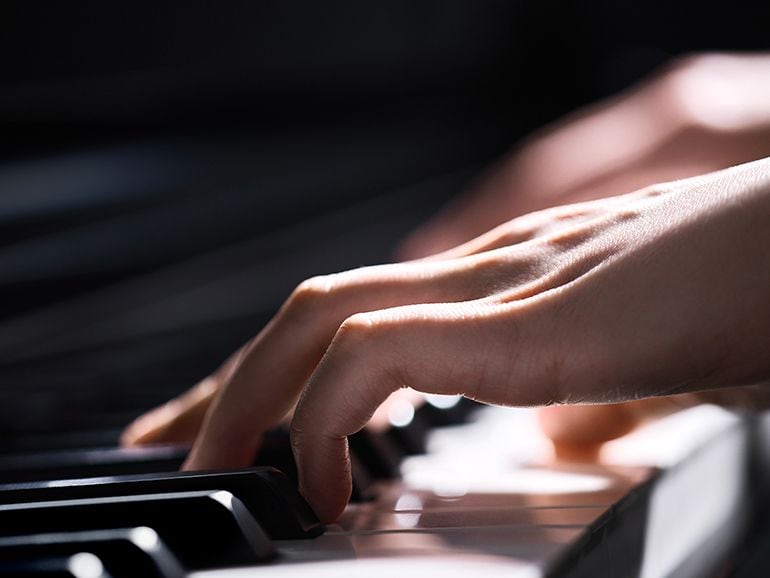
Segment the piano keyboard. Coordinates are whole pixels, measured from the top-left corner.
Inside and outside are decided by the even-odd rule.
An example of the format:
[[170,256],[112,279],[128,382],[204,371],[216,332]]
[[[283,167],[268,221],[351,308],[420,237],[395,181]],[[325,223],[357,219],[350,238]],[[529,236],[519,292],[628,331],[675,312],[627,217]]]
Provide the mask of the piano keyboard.
[[[151,448],[140,450],[69,451],[49,454],[5,456],[0,461],[0,576],[219,578],[302,576],[508,576],[704,576],[729,555],[749,524],[748,458],[749,429],[745,420],[708,405],[666,418],[605,447],[603,465],[558,464],[547,459],[549,446],[539,433],[531,410],[484,407],[441,399],[422,407],[387,430],[360,433],[352,441],[357,495],[337,523],[322,528],[288,476],[262,462],[266,459],[292,464],[285,435],[276,434],[254,468],[239,471],[182,473],[171,471],[183,457],[183,448]],[[78,471],[101,476],[72,479]]]

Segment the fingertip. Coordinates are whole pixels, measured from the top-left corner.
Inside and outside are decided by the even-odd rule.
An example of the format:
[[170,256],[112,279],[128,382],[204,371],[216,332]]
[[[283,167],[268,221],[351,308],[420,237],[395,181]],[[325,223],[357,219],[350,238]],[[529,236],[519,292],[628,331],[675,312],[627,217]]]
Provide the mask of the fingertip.
[[195,463],[191,461],[189,457],[183,462],[183,463],[180,467],[180,471],[196,471],[200,469],[201,468],[197,467]]
[[623,436],[633,430],[639,424],[639,418],[627,404],[560,406],[553,406],[539,409],[538,417],[542,431],[556,444],[573,447],[578,446],[595,446],[607,441]]
[[181,468],[184,471],[193,471],[240,468],[252,466],[259,447],[261,439],[258,435],[250,436],[242,436],[232,435],[232,432],[214,430],[210,427],[199,434]]
[[135,426],[133,422],[121,432],[118,443],[120,447],[125,448],[133,447],[141,444],[142,434]]
[[350,490],[333,492],[327,492],[319,493],[311,488],[309,488],[304,484],[300,484],[299,491],[308,503],[320,522],[324,524],[334,523],[340,517],[350,498]]
[[154,409],[143,415],[137,418],[124,429],[120,436],[119,441],[121,447],[131,447],[159,442],[166,427],[173,414],[166,405]]
[[144,433],[133,425],[131,423],[120,435],[118,445],[123,448],[130,448],[145,444],[146,437]]
[[122,447],[131,447],[150,444],[167,443],[190,444],[197,434],[206,412],[217,390],[217,384],[213,378],[207,378],[188,391],[162,405],[157,407],[138,417],[124,429],[120,436],[119,442]]
[[552,441],[554,455],[553,455],[555,462],[586,463],[598,463],[600,460],[600,454],[603,443],[591,444],[573,444],[562,442]]
[[342,513],[350,498],[352,491],[352,483],[350,462],[347,450],[347,441],[344,437],[342,440],[333,440],[325,447],[305,451],[297,440],[293,440],[294,451],[298,469],[298,482],[299,490],[322,523],[331,523],[337,520]]
[[200,440],[196,440],[194,444],[180,468],[181,471],[195,471],[205,469],[205,467],[200,464]]

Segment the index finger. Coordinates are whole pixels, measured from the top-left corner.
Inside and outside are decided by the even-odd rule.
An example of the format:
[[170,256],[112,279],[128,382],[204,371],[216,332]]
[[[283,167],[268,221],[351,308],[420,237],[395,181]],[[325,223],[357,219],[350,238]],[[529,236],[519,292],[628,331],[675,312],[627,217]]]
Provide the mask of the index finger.
[[450,262],[410,263],[373,267],[312,279],[300,285],[269,324],[244,350],[242,358],[210,409],[184,468],[201,469],[244,466],[250,463],[258,446],[261,433],[274,426],[292,409],[299,394],[343,321],[353,314],[413,303],[440,302],[463,300],[479,292],[478,281],[470,282]]

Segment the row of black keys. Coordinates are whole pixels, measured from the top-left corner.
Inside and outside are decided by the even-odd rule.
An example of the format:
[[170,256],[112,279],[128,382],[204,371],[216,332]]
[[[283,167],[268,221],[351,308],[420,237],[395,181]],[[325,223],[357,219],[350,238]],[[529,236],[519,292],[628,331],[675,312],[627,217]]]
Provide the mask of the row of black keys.
[[322,527],[289,480],[277,469],[262,467],[234,472],[189,473],[185,472],[77,480],[66,483],[35,482],[0,486],[0,575],[7,576],[9,572],[36,574],[26,568],[38,565],[40,560],[66,559],[83,551],[97,556],[113,578],[124,576],[168,577],[181,575],[182,569],[200,569],[223,566],[261,563],[273,558],[271,539],[299,539],[313,537],[322,532]]
[[[184,456],[184,449],[164,448],[130,451],[118,450],[80,451],[0,457],[0,563],[0,576],[67,576],[76,578],[139,576],[165,578],[184,575],[187,570],[268,562],[275,557],[271,539],[303,539],[319,535],[324,530],[295,487],[296,471],[285,431],[277,430],[267,437],[256,463],[276,465],[288,473],[289,478],[270,466],[232,472],[182,473],[156,473],[177,469]],[[465,402],[444,411],[425,404],[408,425],[379,435],[365,430],[351,438],[356,499],[366,499],[370,480],[393,477],[403,455],[423,452],[426,433],[431,427],[461,422],[473,406]]]

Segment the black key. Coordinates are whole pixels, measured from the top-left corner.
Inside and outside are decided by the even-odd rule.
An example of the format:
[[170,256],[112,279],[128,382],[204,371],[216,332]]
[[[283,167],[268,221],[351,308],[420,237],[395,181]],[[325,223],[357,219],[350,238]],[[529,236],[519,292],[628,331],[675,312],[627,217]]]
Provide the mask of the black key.
[[296,484],[298,478],[297,469],[290,443],[290,436],[288,428],[284,427],[276,427],[266,432],[262,438],[259,450],[252,464],[254,466],[267,466],[275,468],[281,471],[291,480]]
[[166,546],[155,531],[147,527],[135,528],[41,534],[0,538],[0,560],[7,564],[44,559],[69,558],[81,552],[87,552],[96,556],[109,574],[115,578],[182,578],[185,574],[180,564]]
[[461,397],[453,405],[446,407],[440,407],[427,401],[417,408],[412,419],[406,424],[402,426],[393,426],[387,430],[386,435],[401,451],[405,455],[413,455],[425,453],[428,434],[432,428],[449,426],[464,423],[472,412],[479,407],[478,403]]
[[[260,448],[253,463],[254,466],[268,466],[280,470],[296,486],[298,478],[297,469],[290,443],[290,436],[288,428],[280,426],[267,431],[262,438]],[[353,473],[353,489],[351,501],[360,501],[366,498],[371,479],[367,471],[358,464],[354,463]],[[354,454],[351,459],[355,462]],[[266,528],[269,534],[270,529]]]
[[0,437],[0,455],[73,450],[94,449],[116,447],[121,432],[113,430],[98,430],[96,431],[58,431],[51,433],[26,434],[19,436]]
[[39,558],[5,563],[0,561],[0,577],[5,578],[114,578],[104,567],[101,560],[93,554],[88,552],[80,552],[71,556],[59,557]]
[[293,539],[314,537],[323,532],[323,527],[290,480],[275,468],[259,467],[229,472],[178,472],[151,474],[140,476],[111,477],[29,483],[0,486],[0,504],[4,504],[147,494],[155,494],[167,492],[208,491],[224,490],[230,492],[241,501],[270,537],[277,539]]
[[0,505],[0,536],[94,530],[107,528],[145,526],[153,528],[184,565],[192,569],[244,564],[255,564],[271,559],[275,553],[268,538],[241,501],[226,491],[208,491],[97,498]]
[[400,461],[403,456],[401,450],[384,434],[365,428],[349,437],[349,444],[351,453],[355,454],[359,462],[366,470],[371,478],[378,479],[393,479],[399,476],[399,467]]
[[427,401],[416,410],[416,414],[426,423],[431,427],[442,427],[456,425],[464,423],[469,419],[469,415],[484,405],[464,397],[461,397],[455,404],[448,407],[439,407]]
[[401,452],[405,456],[425,453],[427,436],[429,431],[429,426],[422,415],[417,411],[412,419],[408,424],[401,426],[392,426],[384,433]]
[[119,448],[42,452],[15,455],[11,454],[0,456],[0,483],[13,483],[39,480],[60,479],[136,474],[178,470],[187,454],[188,449],[176,446],[162,446],[156,447],[123,449]]

